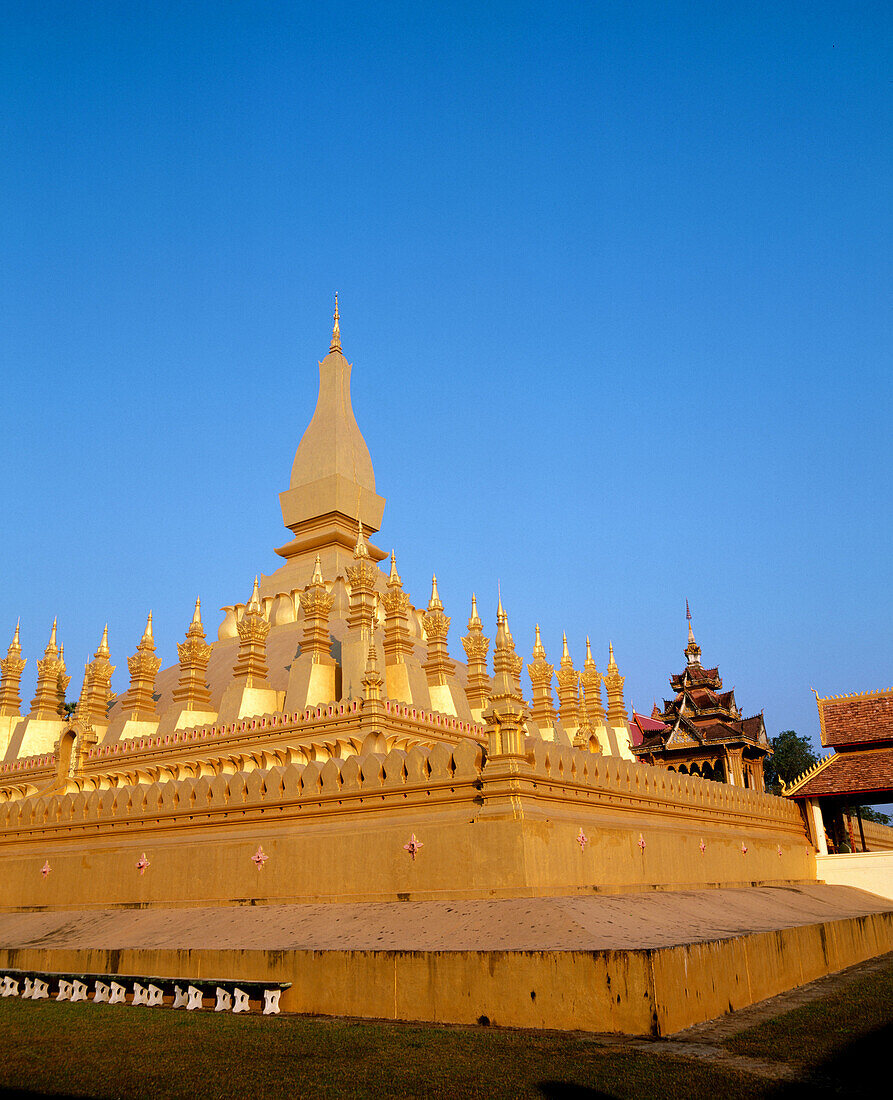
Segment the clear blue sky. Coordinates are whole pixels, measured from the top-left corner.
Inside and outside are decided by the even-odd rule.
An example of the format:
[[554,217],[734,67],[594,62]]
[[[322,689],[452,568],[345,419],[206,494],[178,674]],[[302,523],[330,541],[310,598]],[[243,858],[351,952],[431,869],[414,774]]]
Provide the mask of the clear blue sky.
[[379,545],[397,550],[400,572],[419,604],[436,570],[457,657],[472,589],[492,622],[498,578],[518,648],[529,654],[535,621],[555,662],[565,628],[578,663],[589,632],[601,668],[612,638],[631,704],[647,712],[682,665],[687,597],[706,662],[717,663],[747,714],[764,709],[770,735],[788,727],[818,738],[813,685],[824,695],[893,684],[891,469],[892,9],[890,3],[687,3],[513,4],[7,3],[3,7],[0,307],[4,452],[0,650],[21,614],[27,698],[55,614],[75,687],[108,619],[118,692],[150,606],[164,663],[170,664],[199,594],[213,635],[219,605],[247,598],[255,571],[271,572],[284,537],[277,497],[316,399],[317,361],[327,350],[333,291],[341,292],[343,347],[354,365],[354,404],[387,504]]

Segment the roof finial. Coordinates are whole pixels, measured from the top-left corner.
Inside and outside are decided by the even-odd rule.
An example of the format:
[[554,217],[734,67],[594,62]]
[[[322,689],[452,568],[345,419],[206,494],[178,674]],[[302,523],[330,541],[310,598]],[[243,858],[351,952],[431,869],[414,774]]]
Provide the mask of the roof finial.
[[108,645],[108,625],[106,622],[99,647],[94,656],[101,657],[101,656],[108,657],[110,653]]
[[153,615],[151,610],[149,610],[147,618],[147,622],[143,637],[145,639],[153,639]]
[[201,625],[200,600],[201,598],[197,598],[196,600],[193,618],[191,623]]
[[335,304],[333,322],[333,329],[329,352],[331,353],[336,351],[341,353],[341,344],[339,320],[338,297],[337,292],[335,294]]
[[324,579],[322,574],[320,554],[317,554],[315,560],[314,569],[310,583],[313,586],[320,586],[324,584]]
[[608,667],[610,671],[617,671],[617,666],[615,661],[612,641],[609,641],[609,663]]
[[689,643],[694,643],[695,639],[693,634],[692,623],[692,617],[689,606],[688,600],[686,598],[686,618],[688,622],[688,639]]

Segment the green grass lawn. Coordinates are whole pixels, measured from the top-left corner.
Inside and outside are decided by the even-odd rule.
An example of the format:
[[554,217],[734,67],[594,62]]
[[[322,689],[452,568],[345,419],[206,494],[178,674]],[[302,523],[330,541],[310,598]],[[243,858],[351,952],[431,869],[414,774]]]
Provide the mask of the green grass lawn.
[[876,1074],[884,1083],[875,1096],[889,1095],[889,1053],[893,1046],[893,962],[889,962],[877,972],[854,980],[833,993],[732,1036],[725,1044],[731,1051],[745,1056],[803,1066],[820,1075],[833,1078],[842,1088],[871,1090]]
[[265,1017],[45,1001],[0,1000],[0,1092],[14,1094],[110,1097],[493,1097],[599,1097],[731,1100],[742,1098],[870,1094],[874,1062],[886,1054],[893,1018],[893,965],[809,1006],[784,1014],[726,1041],[726,1049],[746,1057],[808,1065],[820,1076],[810,1084],[780,1084],[727,1065],[652,1054],[643,1043],[629,1049],[586,1034],[372,1023],[287,1016]]

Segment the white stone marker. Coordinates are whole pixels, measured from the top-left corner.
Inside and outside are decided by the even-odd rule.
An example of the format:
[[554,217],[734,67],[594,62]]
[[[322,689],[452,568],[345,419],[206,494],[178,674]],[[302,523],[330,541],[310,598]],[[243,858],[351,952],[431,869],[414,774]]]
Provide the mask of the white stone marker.
[[49,999],[49,989],[48,982],[39,979],[35,979],[33,984],[31,996],[32,999]]
[[63,1001],[71,999],[72,987],[71,982],[60,978],[58,985],[58,991],[55,999],[58,1001]]
[[187,991],[188,995],[188,999],[186,1007],[188,1012],[190,1011],[202,1008],[202,991],[194,986],[189,985]]
[[87,984],[78,980],[73,980],[71,987],[71,996],[70,998],[72,1002],[87,1000]]
[[250,1011],[248,992],[243,991],[236,987],[233,992],[234,1000],[233,1013],[237,1013]]
[[186,994],[179,985],[175,985],[174,990],[174,995],[173,1008],[177,1008],[186,1007],[188,999]]
[[153,984],[149,984],[146,991],[146,1005],[152,1007],[163,1007],[163,990]]
[[107,1003],[109,1000],[109,985],[97,980],[95,983],[94,1003]]
[[274,990],[264,990],[264,1006],[263,1015],[274,1014],[280,1014],[279,1001],[281,994],[281,989]]
[[232,998],[229,992],[223,988],[218,986],[216,989],[216,1001],[215,1012],[226,1011],[231,1010],[232,1004]]
[[125,996],[126,992],[126,988],[122,985],[113,981],[110,985],[108,1004],[126,1004]]
[[139,983],[134,982],[134,985],[132,1001],[131,1002],[132,1006],[141,1006],[146,1004],[146,989]]

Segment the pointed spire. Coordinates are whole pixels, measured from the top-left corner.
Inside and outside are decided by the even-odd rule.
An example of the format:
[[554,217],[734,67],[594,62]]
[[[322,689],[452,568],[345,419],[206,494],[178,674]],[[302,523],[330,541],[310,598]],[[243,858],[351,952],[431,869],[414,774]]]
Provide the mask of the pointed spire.
[[253,591],[246,610],[259,613],[261,609],[259,592],[258,577],[256,574],[254,581]]
[[310,584],[317,587],[324,584],[324,579],[322,574],[320,554],[317,554],[315,561],[314,570],[311,579]]
[[444,606],[440,599],[437,587],[437,579],[435,574],[432,579],[432,591],[430,600],[427,608],[429,611],[438,610],[442,611]]
[[498,594],[497,617],[497,626],[503,624],[506,618],[506,614],[501,601],[501,585],[498,580]]
[[618,667],[615,660],[614,655],[613,646],[611,641],[609,641],[609,656],[608,671],[612,671],[616,672]]
[[364,537],[362,521],[358,518],[357,523],[358,533],[354,553],[354,558],[369,558],[368,548]]
[[57,620],[55,616],[54,618],[51,633],[47,649],[56,649]]
[[388,582],[388,587],[393,588],[402,587],[402,581],[397,571],[396,564],[395,552],[392,548],[390,555],[390,572]]
[[533,650],[533,655],[534,659],[539,658],[545,659],[546,653],[543,645],[542,644],[539,624],[536,624],[535,629],[535,638]]
[[200,598],[197,598],[195,604],[194,612],[192,620],[192,624],[202,625],[200,607]]
[[10,648],[20,648],[19,634],[20,632],[20,619],[18,619],[16,625],[12,642]]
[[571,663],[571,657],[570,657],[566,633],[565,631],[563,634],[563,645],[561,663],[563,665],[567,665]]
[[688,621],[688,640],[686,648],[684,652],[689,665],[696,665],[700,664],[701,651],[694,637],[692,625],[692,618],[688,602],[686,599],[686,617]]
[[141,641],[153,641],[153,617],[151,609],[148,613],[146,627]]
[[586,636],[586,655],[584,663],[584,667],[593,667],[595,664],[591,651],[590,637]]
[[335,298],[335,304],[333,320],[333,328],[332,337],[329,352],[342,352],[339,320],[338,296],[336,291]]
[[471,614],[468,623],[468,629],[471,630],[483,626],[482,621],[479,616],[476,601],[476,597],[475,593],[472,593],[472,603]]
[[110,657],[110,651],[108,645],[108,624],[106,623],[104,627],[102,638],[94,657]]

